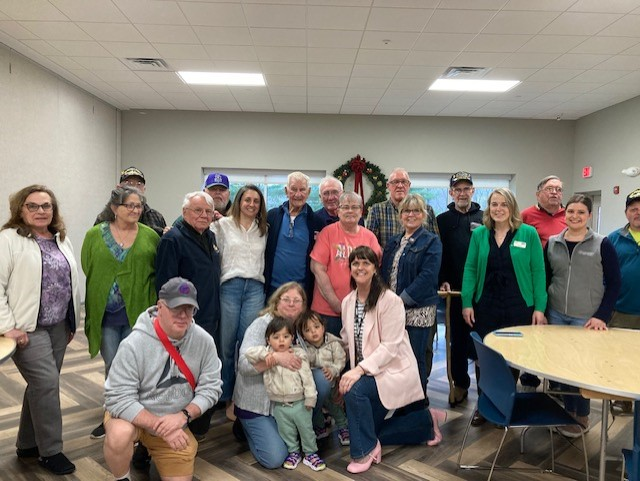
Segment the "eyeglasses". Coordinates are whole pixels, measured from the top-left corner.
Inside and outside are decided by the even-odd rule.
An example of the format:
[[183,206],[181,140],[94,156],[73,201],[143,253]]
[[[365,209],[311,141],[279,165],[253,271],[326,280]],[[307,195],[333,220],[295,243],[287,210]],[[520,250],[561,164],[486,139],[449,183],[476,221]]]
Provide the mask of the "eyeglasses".
[[173,316],[178,317],[184,316],[189,317],[193,317],[197,311],[197,307],[189,305],[185,305],[179,306],[175,308],[172,308],[165,304],[167,308]]
[[142,210],[143,207],[141,203],[128,203],[124,204],[119,204],[124,207],[130,212],[132,212],[136,210]]
[[212,217],[215,210],[211,209],[205,209],[201,208],[197,207],[199,208],[187,208],[185,209],[193,211],[196,216],[199,217],[203,215],[204,213],[208,217]]
[[282,297],[281,296],[280,301],[286,304],[293,304],[295,305],[302,304],[303,300],[300,298],[294,298]]
[[362,207],[361,205],[340,205],[339,208],[346,211],[357,211],[363,208]]
[[406,186],[410,185],[410,181],[409,180],[399,179],[395,179],[397,180],[389,181],[388,183],[395,186],[397,185],[401,185]]
[[44,212],[49,212],[53,209],[53,205],[50,203],[37,204],[35,203],[25,203],[24,206],[26,207],[29,212],[33,213],[37,212],[40,208]]
[[474,187],[466,186],[468,187],[460,188],[456,188],[452,189],[455,194],[460,194],[464,193],[467,194],[471,192],[473,188]]
[[561,193],[563,192],[563,188],[561,187],[557,187],[549,186],[542,189],[547,193]]
[[423,211],[420,209],[403,209],[402,211],[401,209],[401,214],[406,215],[412,215],[417,216],[421,214],[422,214]]
[[127,186],[139,188],[145,185],[145,183],[141,181],[125,180],[120,184],[123,184]]

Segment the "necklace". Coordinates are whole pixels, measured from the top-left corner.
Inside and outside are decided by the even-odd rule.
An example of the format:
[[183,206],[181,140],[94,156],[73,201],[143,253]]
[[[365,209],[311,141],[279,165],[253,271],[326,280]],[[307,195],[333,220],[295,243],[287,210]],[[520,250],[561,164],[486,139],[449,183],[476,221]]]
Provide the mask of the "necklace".
[[121,248],[124,248],[125,244],[128,240],[129,236],[131,232],[136,232],[137,230],[137,226],[133,229],[126,231],[127,232],[125,236],[123,236],[118,226],[116,221],[115,220],[112,224],[115,228],[117,232],[120,239],[120,241],[114,237],[114,238],[118,244]]

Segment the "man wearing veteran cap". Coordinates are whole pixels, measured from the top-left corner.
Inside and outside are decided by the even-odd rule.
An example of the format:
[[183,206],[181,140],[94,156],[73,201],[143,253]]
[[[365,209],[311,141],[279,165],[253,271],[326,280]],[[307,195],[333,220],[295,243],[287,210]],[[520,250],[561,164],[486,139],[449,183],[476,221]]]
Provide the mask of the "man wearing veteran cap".
[[[153,209],[144,201],[142,211],[139,222],[151,228],[161,237],[166,226],[165,218],[157,211]],[[129,167],[121,171],[121,173],[119,185],[133,187],[139,190],[141,194],[145,194],[146,188],[146,181],[143,173],[137,167]],[[106,220],[99,215],[94,223],[96,225]]]
[[207,192],[212,198],[214,202],[214,207],[216,212],[214,220],[227,215],[230,209],[232,204],[230,200],[229,180],[227,175],[220,173],[211,173],[206,176],[203,187],[203,191]]
[[148,449],[162,479],[187,481],[192,479],[198,443],[191,432],[189,424],[216,403],[221,393],[221,363],[217,355],[216,346],[211,336],[193,321],[193,316],[198,307],[196,287],[186,279],[175,277],[167,281],[160,290],[158,302],[140,315],[130,335],[121,343],[105,384],[105,431],[104,454],[107,465],[116,479],[130,479],[129,467],[135,442],[142,442]]
[[[449,193],[453,200],[447,207],[448,210],[437,216],[437,221],[443,248],[443,254],[439,277],[440,289],[447,291],[457,291],[461,289],[465,262],[473,229],[481,225],[483,212],[478,204],[471,200],[475,191],[471,174],[461,171],[451,175]],[[454,398],[450,405],[454,406],[466,399],[470,383],[470,378],[468,374],[468,360],[471,349],[470,329],[462,317],[462,306],[460,297],[452,297],[450,310],[451,346],[451,373],[454,384]]]

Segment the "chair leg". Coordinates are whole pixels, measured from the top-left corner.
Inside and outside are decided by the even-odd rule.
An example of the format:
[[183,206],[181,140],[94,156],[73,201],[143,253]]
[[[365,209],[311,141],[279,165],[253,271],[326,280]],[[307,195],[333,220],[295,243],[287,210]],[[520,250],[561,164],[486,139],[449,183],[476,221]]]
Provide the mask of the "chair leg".
[[528,431],[531,428],[528,426],[521,431],[520,440],[520,454],[524,454],[525,444],[525,436]]
[[588,456],[586,445],[584,428],[581,427],[581,434],[583,449],[585,464],[585,466],[586,480],[589,481],[590,477],[589,471]]
[[[462,455],[464,448],[468,435],[473,417],[473,413],[475,413],[475,410],[474,410],[467,424],[467,425],[463,438],[457,462],[458,469],[459,469],[463,468],[461,464]],[[468,466],[464,466],[464,467],[465,468],[469,468]],[[476,410],[478,407],[476,403],[476,405]]]
[[554,444],[553,429],[549,428],[551,447],[551,471],[555,473],[555,451]]
[[506,425],[504,428],[504,433],[502,437],[498,447],[492,463],[489,475],[486,481],[490,481],[496,465],[498,457],[504,442],[509,429]]

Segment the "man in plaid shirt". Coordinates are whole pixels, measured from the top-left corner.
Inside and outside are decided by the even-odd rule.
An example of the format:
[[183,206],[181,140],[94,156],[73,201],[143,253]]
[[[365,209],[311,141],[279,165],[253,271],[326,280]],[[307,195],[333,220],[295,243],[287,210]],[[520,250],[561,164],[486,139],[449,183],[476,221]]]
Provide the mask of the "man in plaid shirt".
[[[388,200],[373,205],[369,211],[366,223],[366,227],[374,233],[383,249],[390,238],[403,232],[403,228],[400,222],[398,214],[397,207],[401,201],[405,198],[409,191],[411,183],[409,176],[406,170],[402,168],[395,168],[391,173],[388,181],[386,185],[390,195]],[[424,222],[425,229],[439,236],[435,213],[432,207],[427,204],[427,216]]]

